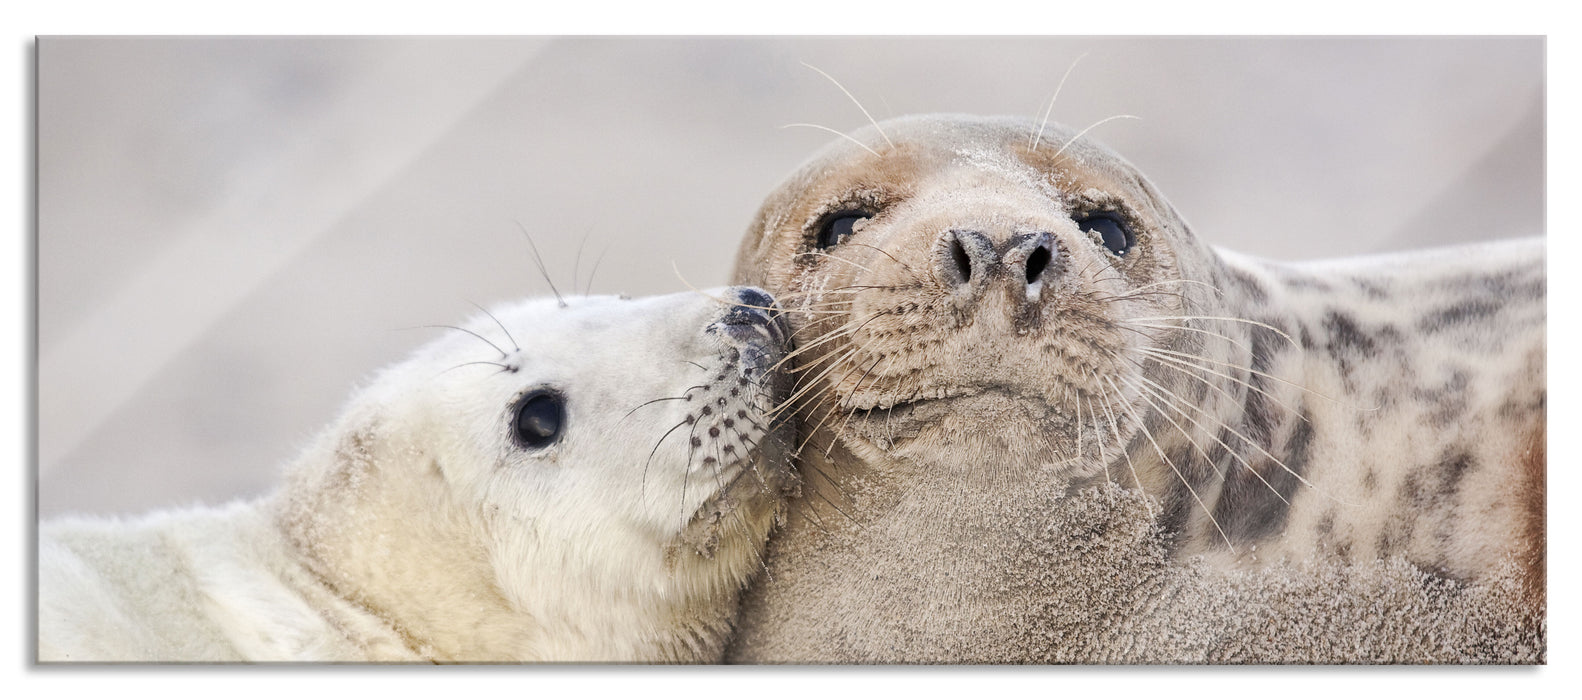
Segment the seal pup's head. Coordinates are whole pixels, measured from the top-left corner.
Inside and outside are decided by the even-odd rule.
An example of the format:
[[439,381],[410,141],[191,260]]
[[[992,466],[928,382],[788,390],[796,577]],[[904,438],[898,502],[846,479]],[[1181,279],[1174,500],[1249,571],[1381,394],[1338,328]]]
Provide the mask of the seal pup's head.
[[795,479],[782,455],[785,439],[768,416],[783,388],[775,367],[789,338],[769,295],[749,287],[632,300],[612,297],[530,300],[483,313],[386,370],[352,400],[341,420],[294,467],[278,511],[282,527],[313,573],[335,592],[384,618],[419,655],[444,660],[508,660],[705,661],[717,658],[742,586],[761,568],[762,546]]
[[799,346],[794,359],[802,421],[818,451],[847,450],[862,464],[909,464],[928,472],[992,469],[996,478],[1036,469],[1070,478],[1095,476],[1117,460],[1139,430],[1149,388],[1136,347],[1162,345],[1168,331],[1160,319],[1178,317],[1211,289],[1182,281],[1182,271],[1213,256],[1137,169],[1106,148],[1060,127],[1017,118],[929,115],[890,120],[836,141],[817,154],[769,195],[740,247],[734,280],[774,291],[790,314]]

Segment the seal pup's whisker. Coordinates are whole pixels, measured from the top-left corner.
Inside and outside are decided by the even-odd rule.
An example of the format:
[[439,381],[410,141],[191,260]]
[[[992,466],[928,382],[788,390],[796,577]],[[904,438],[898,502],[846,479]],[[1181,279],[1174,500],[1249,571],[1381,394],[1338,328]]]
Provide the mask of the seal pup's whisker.
[[595,259],[591,267],[587,282],[583,291],[583,296],[586,297],[590,295],[596,273],[609,248],[609,244],[606,244]]
[[859,101],[841,83],[824,71],[806,62],[802,62],[803,65],[817,72],[834,84],[853,102],[892,148],[894,148],[894,144],[879,124]]
[[[573,282],[570,288],[571,292],[575,293],[579,286],[580,260],[589,234],[586,230],[580,238],[574,257],[573,270]],[[588,296],[585,292],[583,296]]]
[[1058,158],[1067,148],[1084,135],[1093,129],[1107,122],[1119,119],[1141,119],[1135,115],[1121,114],[1102,119],[1090,125],[1072,137],[1056,151],[1053,158]]
[[630,410],[622,417],[622,421],[629,417],[638,410],[646,406],[667,401],[686,401],[691,399],[687,396],[678,396],[676,397],[663,397],[647,401]]
[[489,365],[497,367],[502,371],[508,372],[513,370],[513,366],[491,361],[474,361],[456,365],[434,375],[431,379],[441,376],[450,372],[464,367],[478,365]]
[[566,308],[567,304],[559,292],[547,270],[540,253],[531,235],[526,227],[519,221],[517,221],[518,226],[527,240],[533,253],[535,262],[542,276],[550,288],[561,308]]
[[644,489],[647,483],[647,475],[653,459],[659,448],[668,437],[683,425],[694,424],[691,415],[688,418],[678,423],[663,434],[655,443],[647,459],[644,464],[640,479],[640,496],[646,498],[646,492]]
[[521,347],[503,323],[492,313],[487,309],[475,302],[469,301],[468,303],[478,309],[492,320],[502,331],[511,343],[516,352],[521,352]]
[[499,346],[480,334],[469,329],[455,326],[445,325],[425,325],[421,326],[411,327],[402,330],[433,329],[443,329],[457,331],[470,335],[484,342],[499,352],[502,358],[508,357],[510,355]]

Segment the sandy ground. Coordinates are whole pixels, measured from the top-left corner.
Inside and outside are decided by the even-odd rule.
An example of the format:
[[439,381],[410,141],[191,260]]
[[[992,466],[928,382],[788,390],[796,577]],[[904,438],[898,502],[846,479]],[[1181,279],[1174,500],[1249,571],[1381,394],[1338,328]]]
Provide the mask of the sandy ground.
[[656,293],[724,283],[739,238],[762,196],[830,135],[792,122],[849,130],[867,122],[857,107],[804,61],[836,76],[877,118],[917,112],[1038,113],[1078,57],[1053,118],[1079,128],[1118,113],[1141,118],[1108,122],[1091,133],[1142,167],[1205,239],[1246,252],[1285,259],[1348,255],[1544,233],[1545,69],[1543,39],[988,38],[183,39],[43,38],[38,41],[38,508],[41,518],[72,511],[122,513],[260,494],[365,376],[436,333],[412,327],[454,321],[493,301],[548,292],[522,231],[532,234],[561,291]]

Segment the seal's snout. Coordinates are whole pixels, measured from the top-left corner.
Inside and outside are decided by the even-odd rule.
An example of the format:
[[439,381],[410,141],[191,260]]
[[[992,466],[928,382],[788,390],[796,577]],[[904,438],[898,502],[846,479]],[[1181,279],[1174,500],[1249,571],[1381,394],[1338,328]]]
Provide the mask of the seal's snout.
[[1056,248],[1052,234],[1041,232],[1012,235],[997,247],[985,234],[977,231],[953,229],[945,232],[935,245],[935,274],[940,283],[955,290],[963,301],[974,300],[995,278],[1004,277],[1030,302],[1036,301],[1043,287],[1043,281],[1055,265]]
[[736,303],[727,310],[719,321],[719,325],[725,333],[736,340],[752,342],[767,341],[777,347],[783,346],[788,337],[783,314],[770,294],[761,289],[753,287],[734,287],[727,290],[726,298],[734,298]]

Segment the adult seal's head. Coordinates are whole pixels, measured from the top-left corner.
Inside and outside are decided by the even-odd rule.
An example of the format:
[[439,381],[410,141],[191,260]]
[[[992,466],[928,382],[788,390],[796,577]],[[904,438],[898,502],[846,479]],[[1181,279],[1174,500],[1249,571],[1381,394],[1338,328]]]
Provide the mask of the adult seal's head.
[[[732,654],[747,660],[1124,660],[1127,656],[1061,656],[1073,648],[1174,648],[1161,659],[1205,659],[1167,635],[1082,647],[1057,642],[1110,633],[1126,610],[1160,605],[1095,568],[1051,570],[1051,561],[1105,561],[1092,542],[1111,526],[1072,530],[1066,494],[1102,480],[1147,494],[1141,505],[1173,558],[1201,555],[1220,570],[1249,570],[1322,558],[1343,565],[1403,558],[1430,578],[1466,581],[1514,568],[1531,610],[1542,606],[1543,517],[1544,289],[1542,241],[1522,241],[1395,259],[1288,265],[1252,259],[1203,244],[1146,178],[1120,156],[1068,129],[1025,119],[937,115],[890,120],[831,143],[770,194],[740,247],[734,280],[767,288],[789,311],[797,346],[790,361],[805,495],[770,546],[769,577],[751,593]],[[1109,593],[1086,628],[1057,616],[1094,591]]]
[[799,369],[817,394],[807,401],[814,415],[831,413],[812,444],[851,451],[865,461],[901,461],[951,471],[967,464],[991,464],[1008,471],[1052,470],[1071,477],[1090,476],[1104,465],[1099,449],[1125,441],[1138,425],[1124,419],[1141,380],[1135,346],[1161,343],[1143,319],[1180,316],[1210,293],[1201,285],[1182,284],[1182,269],[1206,268],[1209,255],[1160,195],[1124,160],[1090,141],[1073,141],[1069,130],[1020,120],[935,116],[893,120],[856,136],[873,148],[842,140],[825,149],[771,195],[751,227],[737,259],[737,279],[780,292],[797,325]]

